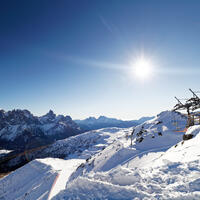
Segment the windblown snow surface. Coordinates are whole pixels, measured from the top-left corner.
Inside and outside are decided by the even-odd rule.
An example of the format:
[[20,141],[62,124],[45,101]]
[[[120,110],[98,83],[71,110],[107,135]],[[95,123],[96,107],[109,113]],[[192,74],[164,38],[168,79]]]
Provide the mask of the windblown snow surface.
[[[50,199],[54,200],[75,199],[121,199],[132,199],[136,200],[143,199],[181,199],[200,199],[200,126],[194,126],[188,129],[187,134],[193,134],[193,139],[182,141],[183,132],[174,132],[175,127],[172,124],[172,120],[175,116],[178,120],[180,129],[184,129],[186,121],[183,115],[173,112],[167,111],[160,114],[155,118],[136,127],[133,136],[133,145],[130,147],[130,135],[133,129],[107,128],[89,132],[63,140],[57,142],[48,150],[65,152],[69,145],[65,159],[48,158],[35,160],[20,168],[0,180],[0,200],[42,200]],[[70,152],[69,152],[73,145],[76,150]]]

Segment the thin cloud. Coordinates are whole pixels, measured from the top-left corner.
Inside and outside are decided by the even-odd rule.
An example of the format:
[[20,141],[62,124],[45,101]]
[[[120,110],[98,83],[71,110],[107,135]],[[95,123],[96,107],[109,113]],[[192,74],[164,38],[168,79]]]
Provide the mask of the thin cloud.
[[126,66],[124,65],[122,65],[114,63],[102,61],[93,60],[89,59],[76,58],[72,58],[71,56],[70,60],[77,63],[82,64],[84,64],[88,66],[101,68],[114,69],[118,70],[126,68]]
[[101,22],[109,32],[113,33],[114,32],[113,28],[114,29],[113,25],[108,23],[107,21],[103,16],[99,15],[100,20]]
[[65,61],[70,62],[77,64],[85,65],[91,67],[103,68],[108,69],[120,70],[124,70],[124,69],[128,68],[128,65],[124,65],[110,62],[94,60],[92,59],[88,59],[82,58],[75,56],[69,56],[65,55],[67,56],[59,56],[56,58],[61,59]]

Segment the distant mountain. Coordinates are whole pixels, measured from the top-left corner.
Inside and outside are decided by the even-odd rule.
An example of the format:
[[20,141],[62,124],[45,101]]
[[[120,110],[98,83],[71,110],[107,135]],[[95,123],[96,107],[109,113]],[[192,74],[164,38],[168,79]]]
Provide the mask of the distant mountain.
[[70,116],[66,116],[60,115],[56,116],[51,109],[46,115],[41,117],[37,117],[32,114],[27,110],[21,110],[17,109],[19,110],[14,110],[6,112],[4,110],[0,110],[0,149],[10,149],[19,150],[28,149],[48,144],[54,142],[55,140],[67,138],[67,137],[79,134],[81,132],[79,126],[72,120]]
[[134,126],[136,126],[142,123],[143,123],[148,120],[152,119],[154,117],[143,117],[138,120],[134,120],[126,121],[113,118],[110,118],[103,116],[98,117],[100,118],[90,117],[83,120],[74,120],[80,127],[83,130],[93,130],[102,128],[113,127],[124,128],[128,128]]

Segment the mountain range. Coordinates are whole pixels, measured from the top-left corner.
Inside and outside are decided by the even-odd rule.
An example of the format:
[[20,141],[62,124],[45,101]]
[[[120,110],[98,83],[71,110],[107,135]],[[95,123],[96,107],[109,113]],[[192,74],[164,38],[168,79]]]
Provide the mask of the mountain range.
[[51,110],[46,114],[40,117],[34,116],[30,111],[17,109],[17,110],[8,111],[0,110],[0,149],[25,150],[40,146],[46,145],[56,141],[57,140],[62,139],[82,133],[86,131],[91,130],[102,128],[111,127],[120,127],[122,128],[135,126],[142,123],[146,120],[152,118],[142,118],[138,120],[128,121],[119,120],[112,118],[108,118],[104,116],[101,116],[97,119],[93,117],[88,118],[84,120],[74,120],[74,122],[70,116],[57,115]]
[[74,120],[79,126],[82,130],[86,130],[86,131],[98,129],[102,128],[113,127],[123,128],[127,128],[139,125],[139,124],[143,123],[148,120],[153,119],[153,117],[143,117],[137,120],[131,120],[127,121],[114,118],[110,118],[103,116],[98,117],[100,118],[90,117],[83,120]]
[[59,139],[63,139],[73,135],[76,135],[81,133],[80,127],[72,120],[70,116],[66,116],[60,115],[56,116],[51,109],[46,115],[39,117],[35,116],[27,110],[22,110],[16,109],[18,110],[14,110],[6,112],[4,110],[0,110],[0,149],[8,149],[21,150],[28,149],[48,144],[53,142]]
[[[34,200],[43,199],[55,200],[70,199],[104,199],[127,200],[132,199],[136,200],[141,199],[159,200],[164,199],[188,199],[200,200],[200,194],[199,186],[200,166],[199,155],[200,141],[200,125],[196,125],[189,128],[186,133],[180,130],[184,130],[187,123],[187,118],[183,115],[177,112],[166,111],[159,114],[154,118],[143,123],[135,127],[133,133],[133,128],[106,128],[94,130],[58,141],[41,150],[30,153],[34,160],[6,176],[0,180],[0,198],[8,200],[19,199],[17,200],[28,199]],[[173,122],[175,118],[180,129],[178,133]]]
[[[144,121],[151,118],[142,118],[138,120],[129,121],[125,121],[119,120],[113,118],[109,118],[102,116],[97,119],[91,117],[85,120],[73,121],[70,116],[57,115],[51,110],[46,114],[40,117],[34,116],[30,111],[26,110],[18,110],[14,110],[6,112],[4,110],[0,110],[0,172],[7,172],[15,169],[25,164],[35,158],[35,154],[41,149],[45,148],[59,140],[65,139],[71,136],[79,135],[81,133],[91,130],[108,127],[131,127],[135,126]],[[40,153],[37,157],[43,157],[44,153]],[[50,156],[45,154],[46,157]]]

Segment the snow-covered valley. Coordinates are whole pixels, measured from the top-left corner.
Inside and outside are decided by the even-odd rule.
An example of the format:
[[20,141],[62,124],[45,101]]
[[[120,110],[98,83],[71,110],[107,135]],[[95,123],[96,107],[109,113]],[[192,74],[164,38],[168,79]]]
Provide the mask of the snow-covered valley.
[[[0,180],[0,200],[20,200],[25,199],[36,200],[48,200],[52,199],[56,200],[71,199],[136,199],[200,199],[200,126],[196,125],[188,129],[186,134],[194,136],[189,140],[182,140],[184,132],[176,132],[175,128],[173,124],[173,119],[176,118],[180,130],[184,130],[186,123],[186,118],[177,112],[165,111],[158,115],[153,119],[143,123],[135,128],[133,134],[133,141],[131,146],[131,134],[134,128],[106,128],[88,132],[59,141],[36,153],[42,154],[43,159],[36,159],[23,166]],[[32,156],[37,158],[37,154]]]

